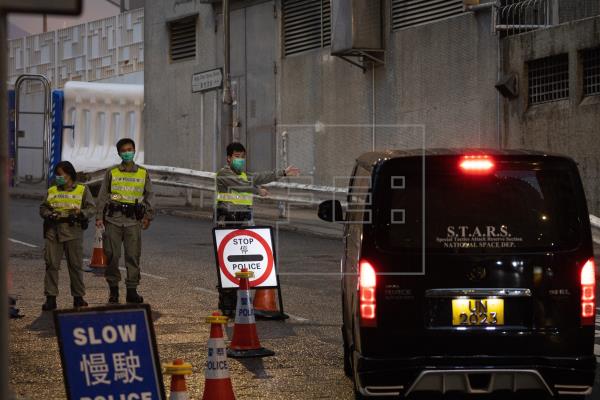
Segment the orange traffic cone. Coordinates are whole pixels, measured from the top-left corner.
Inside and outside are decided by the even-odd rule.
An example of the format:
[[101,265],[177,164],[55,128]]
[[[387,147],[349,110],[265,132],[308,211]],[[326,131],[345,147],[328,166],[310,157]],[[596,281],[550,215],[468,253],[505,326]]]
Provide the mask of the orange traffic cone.
[[235,397],[232,386],[228,368],[226,348],[223,335],[222,324],[227,323],[228,318],[220,314],[220,312],[214,312],[211,316],[206,318],[206,322],[211,324],[210,337],[208,343],[208,358],[206,363],[205,376],[205,386],[203,396],[203,400],[235,400]]
[[187,390],[185,375],[189,375],[192,374],[192,364],[186,363],[181,359],[176,359],[173,363],[164,365],[164,373],[172,376],[170,388],[170,400],[190,400]]
[[281,320],[288,319],[290,316],[279,310],[276,301],[276,289],[256,289],[255,292],[253,304],[256,318],[272,320]]
[[227,352],[228,356],[234,358],[260,357],[271,356],[275,354],[273,351],[263,348],[260,344],[258,337],[255,320],[253,307],[251,299],[249,280],[254,274],[243,268],[241,272],[237,272],[235,276],[240,279],[240,283],[237,293],[237,300],[236,315],[232,341]]
[[95,268],[98,273],[98,269],[106,268],[107,264],[107,259],[103,249],[103,238],[104,228],[100,228],[96,227],[94,243],[93,252],[89,267]]

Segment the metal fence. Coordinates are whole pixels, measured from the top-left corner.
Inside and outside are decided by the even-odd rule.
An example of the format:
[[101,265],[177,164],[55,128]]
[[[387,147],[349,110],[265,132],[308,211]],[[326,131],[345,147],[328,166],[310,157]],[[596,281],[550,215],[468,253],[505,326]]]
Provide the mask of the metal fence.
[[[110,78],[133,72],[143,71],[144,63],[144,9],[137,9],[115,16],[53,31],[8,41],[8,68],[9,82],[14,83],[21,74],[42,74],[50,80],[53,88],[62,88],[67,81],[92,81]],[[32,84],[28,89],[29,92],[40,90]]]
[[[269,190],[269,196],[259,199],[275,201],[284,204],[292,204],[308,206],[316,206],[322,201],[336,198],[345,205],[345,200],[347,191],[347,187],[335,187],[305,183],[302,178],[294,178],[294,182],[274,182],[264,185]],[[215,172],[202,171],[166,166],[143,165],[150,173],[151,182],[157,185],[213,193],[215,189]],[[105,174],[105,169],[83,174],[78,178],[90,185],[99,185]]]
[[557,2],[553,0],[496,0],[496,30],[505,35],[512,35],[550,26],[556,23],[557,7]]

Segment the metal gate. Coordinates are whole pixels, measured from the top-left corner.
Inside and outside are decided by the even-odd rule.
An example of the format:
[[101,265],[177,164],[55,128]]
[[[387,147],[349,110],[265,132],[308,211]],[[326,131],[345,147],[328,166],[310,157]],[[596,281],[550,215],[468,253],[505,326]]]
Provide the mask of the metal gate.
[[[252,171],[269,170],[275,168],[276,154],[276,72],[277,36],[278,28],[274,1],[269,1],[231,11],[231,71],[233,103],[233,138],[245,144],[248,151],[248,168]],[[218,35],[217,49],[223,49],[222,35]],[[217,19],[219,24],[219,31],[222,31],[222,16]],[[223,62],[223,54],[219,52],[219,64]]]
[[[16,134],[15,145],[15,185],[22,183],[38,184],[45,181],[47,177],[49,158],[49,143],[51,96],[51,86],[49,81],[44,75],[20,75],[15,84],[15,130]],[[41,85],[42,91],[29,90],[32,85]]]

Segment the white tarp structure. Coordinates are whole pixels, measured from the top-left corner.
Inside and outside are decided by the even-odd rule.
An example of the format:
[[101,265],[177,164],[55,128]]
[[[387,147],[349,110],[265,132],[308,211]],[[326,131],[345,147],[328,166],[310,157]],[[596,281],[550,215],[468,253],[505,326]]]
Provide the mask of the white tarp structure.
[[144,98],[144,85],[117,84],[80,82],[72,81],[67,83],[64,88],[64,125],[74,125],[74,130],[67,129],[63,130],[62,151],[62,160],[71,161],[78,171],[88,172],[109,167],[120,162],[115,146],[116,142],[123,137],[132,138],[136,143],[136,163],[144,163],[144,143],[142,127],[142,113]]

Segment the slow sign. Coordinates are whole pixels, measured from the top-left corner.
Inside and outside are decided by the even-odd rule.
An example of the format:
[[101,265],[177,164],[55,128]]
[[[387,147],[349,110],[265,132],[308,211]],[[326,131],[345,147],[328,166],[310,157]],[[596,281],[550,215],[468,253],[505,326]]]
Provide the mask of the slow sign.
[[55,324],[61,357],[67,397],[71,400],[166,400],[152,323],[150,307],[146,305],[128,305],[124,306],[101,307],[82,310],[63,310],[55,312]]

